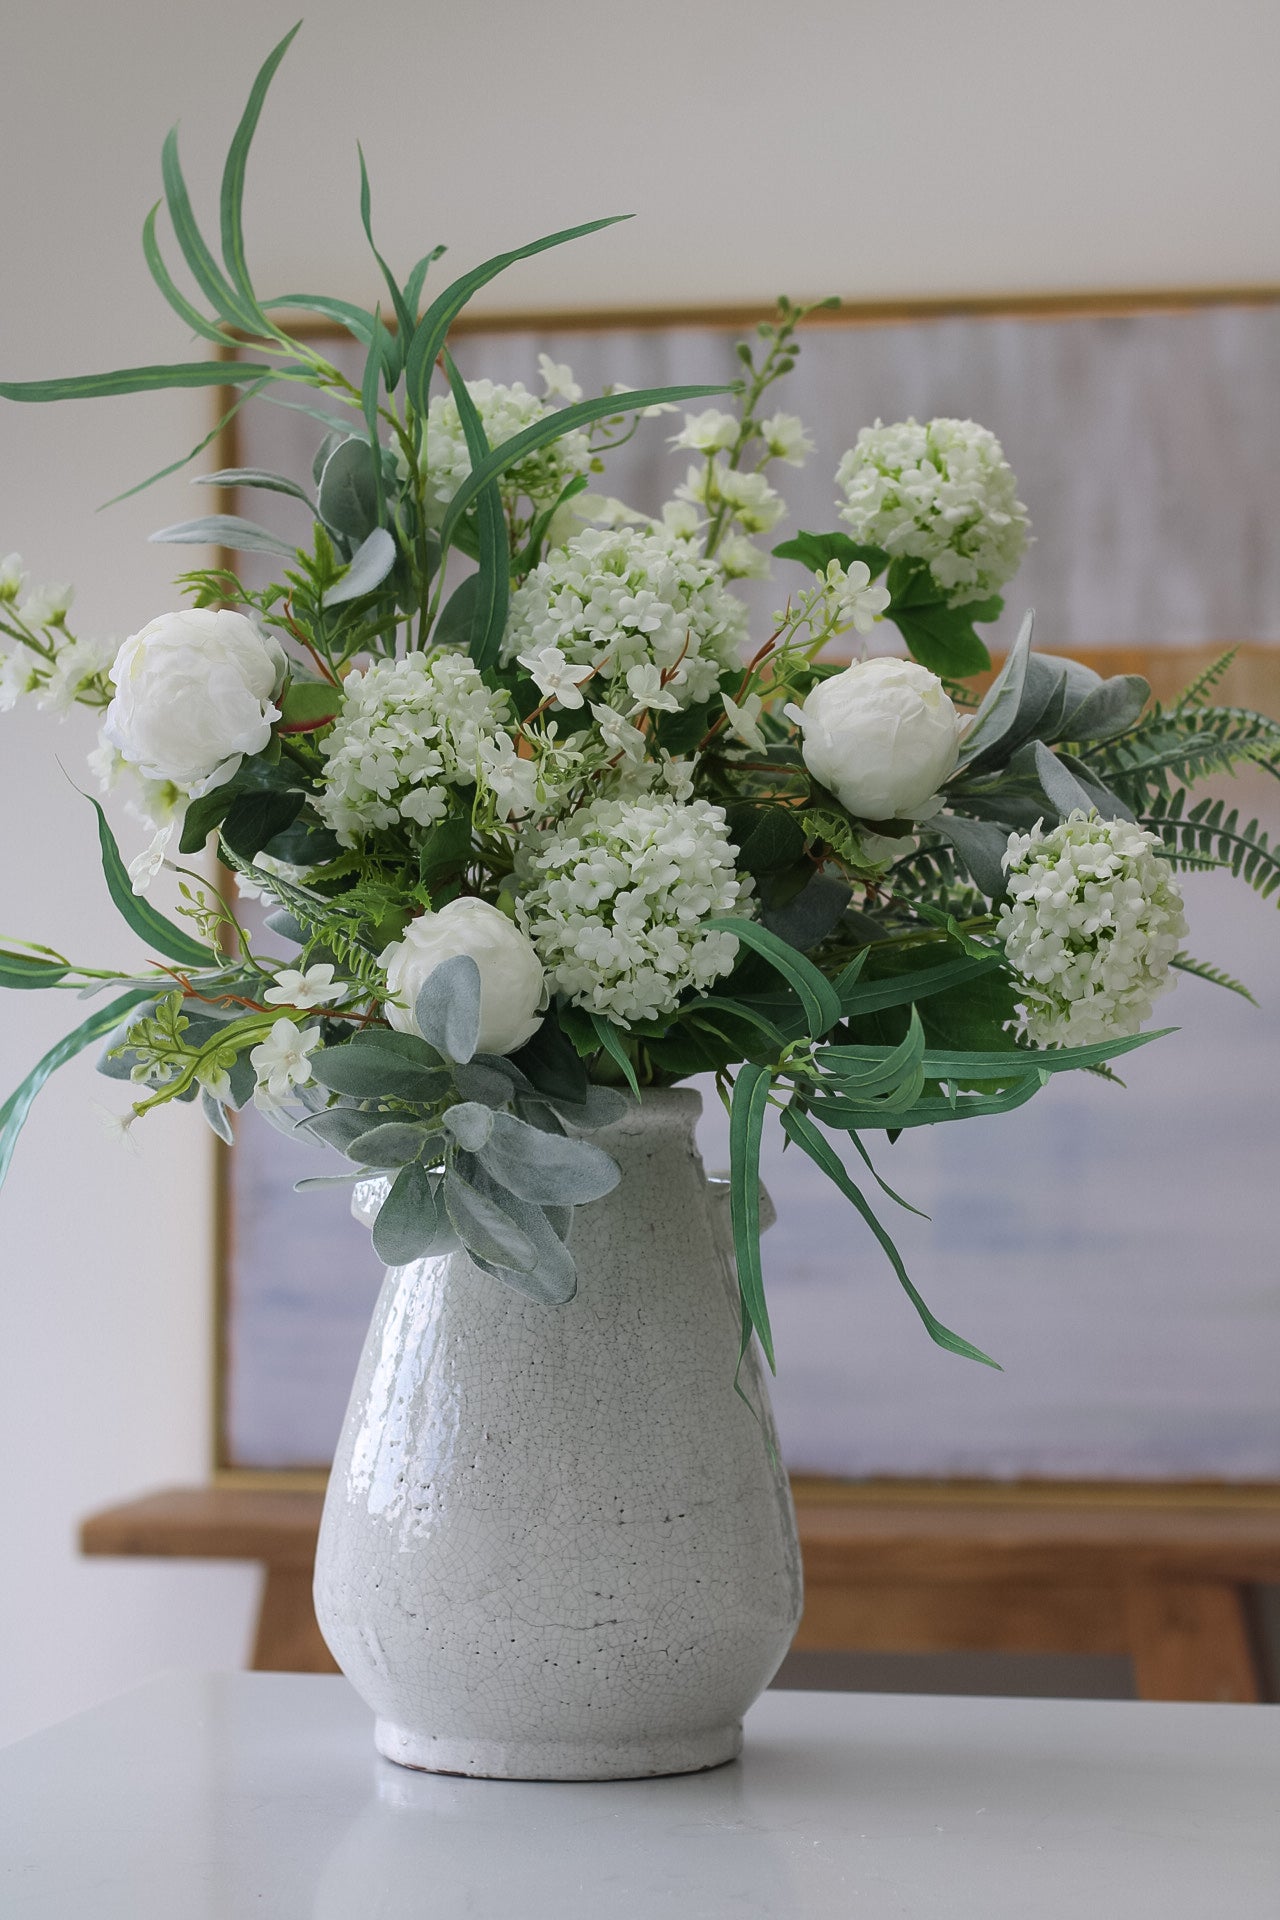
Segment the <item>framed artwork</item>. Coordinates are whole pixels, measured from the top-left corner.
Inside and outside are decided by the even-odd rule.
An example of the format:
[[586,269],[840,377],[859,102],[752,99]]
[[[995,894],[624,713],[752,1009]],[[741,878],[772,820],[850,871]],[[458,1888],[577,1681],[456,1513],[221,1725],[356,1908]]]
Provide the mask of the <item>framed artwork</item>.
[[[1187,877],[1189,950],[1247,984],[1260,1006],[1185,976],[1158,1013],[1183,1030],[1125,1060],[1126,1093],[1088,1075],[1061,1076],[1031,1106],[979,1126],[916,1130],[877,1152],[878,1170],[921,1214],[893,1211],[892,1229],[915,1281],[937,1314],[1003,1362],[1003,1373],[972,1366],[930,1346],[872,1237],[807,1163],[771,1143],[764,1173],[780,1215],[764,1249],[780,1367],[773,1393],[785,1455],[793,1470],[859,1478],[1265,1483],[1280,1481],[1280,1284],[1269,1186],[1280,1148],[1280,952],[1269,903],[1208,873]],[[798,527],[832,526],[835,463],[863,424],[913,415],[972,416],[996,431],[1017,474],[1037,535],[993,644],[1007,643],[1027,606],[1036,607],[1038,646],[1093,659],[1102,671],[1142,671],[1165,697],[1227,646],[1239,646],[1226,695],[1280,714],[1280,291],[845,310],[812,323],[778,404],[802,417],[819,445],[790,491]],[[364,1230],[347,1217],[343,1192],[295,1196],[291,1185],[325,1156],[287,1141],[249,1112],[232,1150],[218,1149],[222,1225],[216,1463],[222,1474],[298,1474],[326,1467],[381,1274]],[[583,389],[733,378],[733,343],[759,314],[711,313],[499,317],[468,329],[455,350],[463,372],[538,387],[539,354],[569,365]],[[307,473],[321,426],[261,402],[238,416],[219,463]],[[600,488],[654,512],[685,474],[659,418],[611,455]],[[1280,828],[1280,785],[1260,774],[1230,783],[1232,802]],[[297,503],[258,493],[252,516],[300,537]],[[712,1095],[702,1127],[707,1168],[727,1164],[726,1126]],[[759,618],[782,602],[794,570],[778,565],[775,580],[750,586]],[[333,332],[324,347],[338,365],[351,342]]]

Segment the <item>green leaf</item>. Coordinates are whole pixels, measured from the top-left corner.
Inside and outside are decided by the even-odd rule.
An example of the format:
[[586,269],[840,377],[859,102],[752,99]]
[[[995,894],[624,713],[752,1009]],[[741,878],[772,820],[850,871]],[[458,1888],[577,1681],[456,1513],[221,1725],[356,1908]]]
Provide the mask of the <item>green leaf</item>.
[[161,167],[166,202],[176,237],[189,269],[204,295],[225,320],[251,333],[259,332],[259,317],[253,297],[247,299],[228,283],[203,238],[193,213],[178,153],[177,130],[174,126],[163,143]]
[[1010,734],[1018,723],[1027,673],[1034,622],[1034,611],[1028,611],[1004,664],[988,690],[963,738],[959,765],[966,766],[987,755]]
[[223,845],[248,862],[278,835],[290,827],[297,818],[306,802],[306,795],[299,790],[269,791],[242,794],[235,799],[225,816],[220,830]]
[[631,217],[625,215],[606,217],[542,237],[522,247],[494,256],[457,279],[443,290],[417,324],[406,355],[407,397],[419,416],[426,417],[432,373],[451,326],[474,293],[514,263]]
[[349,602],[373,592],[386,581],[396,562],[398,551],[393,536],[386,528],[379,526],[373,529],[360,544],[340,582],[324,594],[324,605],[328,607]]
[[842,1009],[835,988],[818,969],[801,954],[776,935],[754,922],[735,917],[717,916],[702,923],[705,928],[731,932],[746,946],[762,956],[794,989],[803,1006],[810,1036],[818,1039],[842,1018]]
[[739,1069],[734,1081],[730,1110],[730,1190],[731,1214],[738,1278],[744,1318],[754,1328],[772,1371],[776,1372],[771,1330],[764,1292],[760,1252],[760,1190],[759,1159],[764,1117],[770,1100],[771,1078],[767,1068],[748,1062]]
[[448,249],[440,243],[419,259],[411,270],[404,287],[404,299],[407,307],[416,320],[424,283],[429,269]]
[[111,898],[128,925],[152,950],[188,969],[217,968],[220,957],[209,947],[199,942],[161,914],[142,896],[135,894],[116,841],[101,805],[91,796],[87,796],[97,815],[103,871]]
[[192,476],[191,485],[214,486],[233,488],[245,487],[270,491],[297,498],[314,513],[315,506],[307,490],[291,479],[262,469],[244,468],[230,468]]
[[378,490],[375,472],[377,457],[368,440],[354,434],[335,447],[324,467],[319,483],[318,502],[320,516],[328,528],[350,540],[360,543],[378,526]]
[[228,336],[224,328],[206,319],[180,291],[171,277],[161,255],[156,235],[156,225],[159,208],[163,201],[158,201],[152,208],[144,221],[143,236],[144,256],[154,281],[168,303],[194,332],[222,346],[227,344]]
[[374,338],[376,327],[374,315],[352,303],[329,296],[303,293],[286,295],[264,301],[259,304],[267,311],[282,309],[315,313],[340,325],[366,348]]
[[266,390],[278,376],[269,370],[263,377],[249,384],[236,401],[222,413],[216,423],[189,452],[106,502],[103,506],[112,506],[132,497],[186,466],[215,441],[247,402]]
[[768,808],[742,807],[732,809],[728,816],[729,832],[738,849],[736,865],[740,871],[755,874],[775,873],[794,866],[804,855],[807,837],[793,810],[776,807]]
[[725,393],[732,390],[724,384],[645,389],[587,400],[556,410],[493,449],[480,464],[473,464],[472,471],[448,505],[440,531],[443,547],[449,547],[457,524],[472,502],[488,484],[536,449],[600,418],[644,410],[650,406]]
[[372,1232],[373,1247],[379,1259],[391,1267],[402,1266],[436,1251],[442,1251],[455,1240],[440,1200],[440,1186],[420,1165],[409,1164],[398,1174],[375,1220]]
[[157,389],[194,388],[222,385],[243,385],[257,378],[278,378],[277,370],[259,363],[207,361],[122,369],[107,373],[38,381],[0,382],[0,398],[27,404],[112,396]]
[[[481,673],[496,665],[507,618],[510,584],[510,546],[500,492],[495,478],[477,491],[479,559],[468,651]],[[483,466],[490,452],[479,413],[450,354],[444,353],[445,371],[455,398],[474,473]],[[448,548],[448,531],[441,527],[442,552]]]
[[233,283],[251,313],[257,316],[259,310],[246,263],[242,221],[243,192],[248,155],[268,89],[278,67],[301,26],[299,21],[273,49],[259,70],[228,152],[221,185],[221,232],[223,257]]
[[[1171,963],[1174,968],[1239,995],[1255,1006],[1259,1005],[1252,993],[1239,981],[1224,971],[1196,959],[1184,951],[1175,955]],[[0,968],[4,964],[0,959]],[[0,984],[3,984],[2,974]]]
[[444,604],[432,635],[433,644],[442,647],[468,648],[471,636],[476,629],[481,581],[479,574],[473,573],[464,578]]
[[867,566],[873,578],[883,572],[889,564],[889,556],[881,549],[853,541],[849,536],[839,532],[824,534],[801,532],[771,549],[775,557],[797,561],[811,571],[824,573],[830,561],[834,559],[847,570],[852,564],[861,563]]
[[54,1071],[86,1048],[110,1034],[128,1012],[153,996],[152,988],[137,986],[98,1010],[47,1052],[0,1108],[0,1181],[2,1185],[11,1161],[15,1145],[35,1097]]
[[342,689],[325,680],[292,679],[280,702],[282,731],[287,732],[318,727],[335,718],[342,705]]
[[71,970],[64,962],[52,959],[0,949],[0,988],[19,989],[36,989],[56,986]]
[[410,313],[400,288],[374,241],[371,224],[371,194],[367,168],[362,148],[358,143],[358,150],[361,184],[360,207],[362,223],[370,249],[382,273],[391,297],[399,334],[394,360],[388,367],[388,389],[394,389],[399,376],[401,358],[407,351],[415,329],[416,319]]
[[221,546],[237,551],[265,553],[295,559],[297,548],[261,526],[235,515],[212,514],[159,529],[148,536],[151,543]]
[[999,1364],[984,1352],[943,1325],[933,1314],[911,1281],[896,1246],[838,1156],[807,1115],[790,1104],[782,1113],[782,1125],[788,1135],[851,1202],[868,1225],[887,1256],[903,1288],[934,1342],[944,1349],[999,1370]]
[[912,654],[924,666],[942,678],[963,679],[988,669],[991,664],[989,652],[974,630],[965,608],[949,608],[939,601],[936,605],[903,607],[893,604],[885,616],[895,624]]
[[634,1067],[626,1051],[617,1028],[604,1016],[592,1011],[589,1015],[590,1024],[601,1046],[619,1068],[636,1099],[640,1099],[640,1091]]

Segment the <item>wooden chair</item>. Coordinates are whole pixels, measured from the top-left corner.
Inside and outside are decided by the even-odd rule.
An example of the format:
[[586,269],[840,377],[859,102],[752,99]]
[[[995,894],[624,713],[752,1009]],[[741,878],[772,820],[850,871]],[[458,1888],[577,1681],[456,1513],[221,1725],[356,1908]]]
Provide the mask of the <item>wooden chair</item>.
[[[806,1605],[795,1648],[808,1651],[944,1652],[957,1651],[1124,1654],[1133,1659],[1137,1694],[1150,1700],[1254,1702],[1268,1697],[1253,1603],[1255,1586],[1280,1581],[1280,1489],[955,1485],[797,1480],[795,1491],[806,1577]],[[309,1487],[218,1485],[159,1492],[94,1515],[82,1524],[81,1547],[88,1554],[259,1561],[266,1575],[252,1657],[253,1668],[328,1673],[335,1667],[316,1625],[309,1589],[323,1494]]]

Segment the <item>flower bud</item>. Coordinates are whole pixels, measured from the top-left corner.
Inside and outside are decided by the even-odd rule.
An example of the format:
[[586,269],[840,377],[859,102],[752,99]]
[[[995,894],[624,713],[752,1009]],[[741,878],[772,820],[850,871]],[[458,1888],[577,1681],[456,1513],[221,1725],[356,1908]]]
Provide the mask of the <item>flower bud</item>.
[[807,769],[854,815],[863,820],[919,819],[937,810],[937,790],[957,765],[962,722],[938,677],[914,661],[880,657],[859,663],[815,685],[801,709],[786,709],[802,731],[802,752]]
[[418,1033],[414,1014],[417,998],[428,977],[443,961],[465,954],[475,961],[480,973],[480,1029],[478,1051],[503,1056],[523,1046],[540,1027],[545,985],[543,967],[529,939],[497,907],[476,898],[458,898],[437,912],[427,912],[409,924],[402,938],[385,949],[379,958],[395,1001],[388,1001],[384,1010],[389,1023],[397,1032]]

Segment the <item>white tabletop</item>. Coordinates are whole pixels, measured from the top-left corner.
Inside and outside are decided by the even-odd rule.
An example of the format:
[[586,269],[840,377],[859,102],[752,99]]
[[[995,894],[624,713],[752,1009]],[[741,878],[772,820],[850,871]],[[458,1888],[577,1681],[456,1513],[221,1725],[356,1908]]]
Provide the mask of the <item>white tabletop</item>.
[[172,1676],[0,1752],[0,1914],[17,1920],[547,1920],[993,1920],[1280,1920],[1280,1708],[770,1692],[749,1715],[744,1760],[714,1773],[659,1781],[586,1785],[500,1783],[412,1774],[374,1756],[369,1715],[342,1679],[279,1675]]

